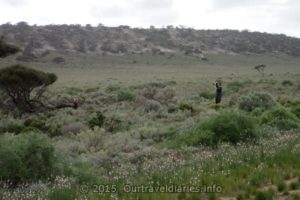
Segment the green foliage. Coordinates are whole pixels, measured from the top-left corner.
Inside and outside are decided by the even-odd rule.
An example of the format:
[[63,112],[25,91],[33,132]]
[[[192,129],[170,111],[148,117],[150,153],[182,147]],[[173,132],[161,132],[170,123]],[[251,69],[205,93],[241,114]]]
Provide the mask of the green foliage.
[[210,108],[215,110],[219,110],[224,108],[224,105],[220,104],[214,104],[216,103],[212,104],[209,106]]
[[58,173],[58,169],[54,152],[54,148],[50,142],[46,135],[30,132],[32,133],[25,133],[14,136],[7,134],[1,136],[0,148],[1,160],[2,161],[0,167],[0,175],[3,179],[13,181],[11,182],[17,183],[23,181],[32,181],[45,180]]
[[228,86],[228,89],[234,92],[238,92],[240,89],[244,88],[245,84],[242,82],[237,81],[233,81],[233,82],[228,83],[227,88]]
[[[6,92],[13,102],[21,111],[30,112],[34,111],[34,103],[36,103],[42,95],[46,87],[52,84],[57,80],[57,76],[51,73],[47,73],[20,65],[16,64],[18,65],[13,65],[0,69],[0,89]],[[35,96],[31,96],[34,89],[36,89]]]
[[41,117],[32,117],[34,118],[29,118],[24,121],[24,126],[29,127],[36,128],[36,129],[45,131],[47,130],[46,123],[46,119]]
[[187,103],[180,103],[178,107],[179,110],[183,111],[187,110],[191,112],[192,113],[196,112],[195,111],[195,110],[193,106]]
[[6,57],[10,55],[14,54],[20,51],[20,49],[18,47],[8,44],[5,42],[4,41],[2,36],[0,39],[0,58]]
[[250,112],[257,108],[269,109],[275,106],[275,102],[270,94],[261,92],[255,92],[257,93],[252,93],[248,95],[241,98],[239,102],[239,108],[242,110]]
[[253,120],[248,116],[242,113],[234,111],[226,111],[214,116],[210,117],[203,120],[193,129],[184,136],[183,141],[188,145],[196,146],[200,144],[208,145],[210,146],[214,146],[221,142],[228,142],[233,144],[237,144],[239,142],[246,142],[257,138],[257,133],[255,125]]
[[76,199],[76,190],[72,189],[64,188],[56,188],[58,189],[54,189],[49,195],[48,199],[51,200],[72,200]]
[[89,120],[88,124],[90,128],[98,127],[102,127],[105,121],[105,117],[106,118],[102,112],[98,111],[97,113],[96,111],[96,116],[94,117],[90,120]]
[[286,183],[282,180],[277,183],[277,188],[279,192],[283,192],[287,187]]
[[8,67],[2,68],[0,71],[0,87],[3,89],[30,89],[38,87],[44,85],[49,85],[53,83],[57,80],[57,76],[55,74],[49,73],[45,73],[41,71],[26,67],[22,65],[16,64],[18,65],[12,65]]
[[69,87],[71,88],[67,88],[66,93],[71,96],[77,96],[78,94],[78,93],[82,92],[82,89],[74,87]]
[[199,96],[204,98],[207,99],[211,100],[212,99],[215,97],[215,93],[207,91],[202,91],[204,92],[201,92],[200,91]]
[[25,127],[23,125],[12,123],[8,124],[8,125],[4,127],[0,127],[0,134],[3,133],[7,133],[5,132],[12,133],[18,134],[22,132]]
[[300,185],[299,181],[294,181],[296,182],[292,182],[290,186],[290,189],[295,190],[296,190],[300,189]]
[[292,113],[283,107],[276,107],[271,110],[266,112],[262,115],[261,120],[260,119],[261,124],[266,124],[271,126],[276,127],[281,130],[288,130],[299,127],[299,121],[297,117]]
[[290,80],[283,80],[281,84],[284,86],[293,86],[293,82]]
[[117,96],[117,100],[120,101],[133,101],[135,99],[135,95],[130,91],[126,89],[122,89],[118,91]]
[[300,118],[300,103],[298,103],[294,105],[291,107],[291,112],[298,117],[299,120]]
[[115,132],[122,129],[123,127],[124,129],[124,123],[123,125],[122,120],[117,117],[110,117],[106,119],[105,122],[105,129],[110,132]]
[[274,199],[274,195],[270,194],[272,193],[260,191],[258,192],[257,193],[255,197],[255,200],[270,200]]
[[107,85],[106,92],[112,92],[117,91],[121,89],[120,85],[109,85],[108,87]]

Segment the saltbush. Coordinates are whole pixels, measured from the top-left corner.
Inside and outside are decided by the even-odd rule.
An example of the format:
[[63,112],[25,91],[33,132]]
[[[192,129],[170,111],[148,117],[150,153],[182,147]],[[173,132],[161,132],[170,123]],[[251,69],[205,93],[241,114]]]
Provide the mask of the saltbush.
[[245,86],[246,85],[242,82],[237,81],[233,81],[233,82],[228,83],[228,86],[227,84],[228,89],[234,92],[237,92]]
[[144,110],[146,113],[151,112],[156,112],[160,110],[162,106],[161,106],[160,102],[153,100],[149,99],[151,100],[148,100],[146,101],[144,106]]
[[0,139],[0,155],[1,159],[0,172],[0,177],[5,180],[8,180],[14,183],[18,183],[24,181],[34,181],[45,180],[59,173],[59,169],[55,154],[54,149],[48,137],[44,134],[36,133],[30,132],[32,133],[23,133],[18,135],[6,134],[2,135]]
[[296,103],[298,104],[292,106],[291,108],[291,112],[295,115],[300,119],[300,103]]
[[202,91],[204,92],[201,92],[200,91],[199,96],[204,98],[207,99],[211,100],[212,99],[215,97],[215,93],[207,91]]
[[90,120],[89,120],[88,124],[90,128],[98,127],[102,127],[105,121],[105,117],[106,118],[102,112],[98,111],[97,113],[96,111],[96,116],[94,117]]
[[271,108],[276,105],[275,102],[270,94],[262,92],[257,92],[250,94],[241,98],[239,102],[239,108],[242,110],[250,112],[254,110],[256,108],[262,108],[266,110]]
[[299,120],[295,114],[294,116],[294,114],[283,107],[276,107],[271,110],[267,112],[265,112],[261,117],[261,121],[260,119],[261,124],[266,124],[273,127],[277,127],[280,130],[288,130],[299,127]]
[[118,91],[117,96],[117,100],[120,101],[133,101],[135,99],[135,95],[130,91],[126,89],[122,89]]
[[216,145],[221,142],[228,142],[234,144],[241,142],[245,142],[256,139],[258,137],[256,128],[253,119],[246,115],[246,114],[234,111],[225,111],[215,116],[209,117],[200,122],[195,128],[188,132],[183,140],[186,144],[196,146],[200,144],[209,145]]
[[74,189],[62,188],[57,188],[52,191],[51,192],[48,197],[49,200],[60,200],[58,199],[65,200],[72,200],[76,199],[76,191]]
[[284,86],[292,86],[293,84],[294,83],[290,80],[283,80],[281,84]]

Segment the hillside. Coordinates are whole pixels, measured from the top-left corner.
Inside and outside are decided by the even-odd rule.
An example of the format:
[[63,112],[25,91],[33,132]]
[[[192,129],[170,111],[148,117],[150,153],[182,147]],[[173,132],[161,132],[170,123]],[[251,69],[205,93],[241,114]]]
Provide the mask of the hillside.
[[30,26],[25,22],[21,22],[15,25],[7,24],[0,25],[0,35],[4,36],[6,40],[19,46],[24,50],[22,55],[17,58],[24,61],[47,55],[50,51],[65,52],[77,52],[97,54],[116,54],[120,55],[125,54],[140,54],[144,53],[161,54],[167,54],[171,56],[178,53],[198,57],[205,60],[205,53],[247,54],[282,53],[293,56],[300,56],[300,39],[286,36],[282,34],[272,34],[256,32],[228,30],[197,30],[189,28],[180,28],[169,26],[166,28],[160,28],[150,27],[149,29],[135,28],[130,28],[129,26],[107,27],[100,25],[96,27],[88,25],[84,26],[78,25],[64,25]]

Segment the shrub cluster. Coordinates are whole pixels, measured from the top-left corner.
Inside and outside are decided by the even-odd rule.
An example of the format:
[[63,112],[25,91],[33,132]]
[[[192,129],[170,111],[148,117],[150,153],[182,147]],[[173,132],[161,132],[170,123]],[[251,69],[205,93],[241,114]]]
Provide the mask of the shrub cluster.
[[257,130],[254,121],[248,116],[246,114],[234,111],[225,111],[215,116],[209,117],[200,122],[197,126],[185,135],[183,141],[188,145],[196,146],[201,144],[214,146],[221,142],[228,142],[234,144],[241,142],[246,142],[257,138]]
[[276,105],[276,104],[271,95],[267,93],[261,92],[257,92],[250,94],[241,98],[239,102],[239,108],[242,110],[250,112],[257,108],[269,109]]
[[299,120],[295,114],[294,116],[294,114],[283,107],[276,107],[271,110],[264,113],[261,118],[261,124],[266,124],[271,126],[276,127],[280,130],[288,130],[299,127]]
[[133,101],[135,99],[135,95],[130,91],[126,89],[120,89],[117,94],[117,100],[120,101]]
[[25,181],[34,181],[45,180],[59,173],[59,168],[56,161],[56,157],[54,152],[54,148],[50,142],[49,138],[45,135],[31,132],[32,133],[25,133],[17,135],[5,134],[0,136],[0,156],[1,160],[0,171],[0,175],[1,179],[9,181],[15,184]]
[[199,96],[209,100],[213,99],[215,97],[215,93],[207,91],[202,91],[204,92],[201,92],[200,91]]

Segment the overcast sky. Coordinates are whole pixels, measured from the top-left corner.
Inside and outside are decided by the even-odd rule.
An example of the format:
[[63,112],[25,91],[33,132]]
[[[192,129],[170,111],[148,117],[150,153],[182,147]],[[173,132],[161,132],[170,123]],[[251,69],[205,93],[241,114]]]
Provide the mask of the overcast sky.
[[292,36],[300,37],[300,0],[0,0],[0,24],[9,22],[13,24],[20,21],[25,21],[32,25],[33,24],[43,25],[48,24],[88,24],[97,25],[100,23],[108,26],[129,25],[133,27],[148,27],[152,25],[159,27],[166,25],[182,25],[199,29],[232,29],[256,31],[275,33],[283,33]]

